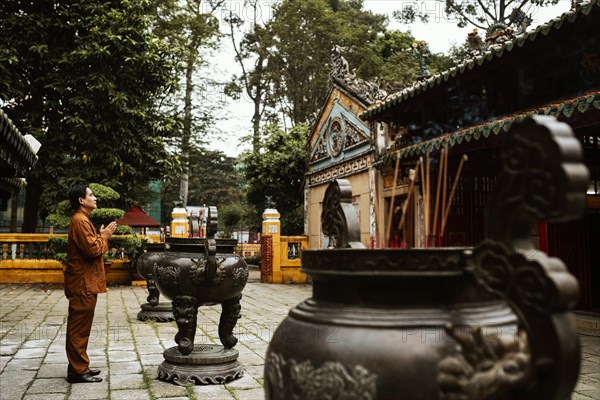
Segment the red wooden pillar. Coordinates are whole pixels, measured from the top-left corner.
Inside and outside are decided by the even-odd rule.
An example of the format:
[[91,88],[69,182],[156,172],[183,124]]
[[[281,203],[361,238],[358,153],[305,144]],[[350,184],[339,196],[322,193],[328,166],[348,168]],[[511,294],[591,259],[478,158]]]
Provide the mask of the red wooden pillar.
[[272,283],[273,279],[272,269],[273,265],[273,254],[272,235],[261,235],[261,282]]
[[546,253],[548,253],[548,238],[547,223],[543,222],[539,222],[539,244],[540,250]]

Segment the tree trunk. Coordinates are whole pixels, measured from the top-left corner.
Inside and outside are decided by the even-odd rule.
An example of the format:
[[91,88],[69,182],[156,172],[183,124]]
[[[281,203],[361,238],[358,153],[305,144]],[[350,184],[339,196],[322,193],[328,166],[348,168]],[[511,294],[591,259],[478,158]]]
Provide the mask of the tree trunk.
[[185,95],[184,104],[184,117],[181,150],[182,172],[180,180],[180,197],[183,203],[183,207],[187,207],[187,203],[189,180],[189,161],[190,143],[192,132],[192,105],[193,83],[193,76],[194,68],[197,56],[196,45],[192,42],[191,48],[188,57],[186,69]]
[[40,179],[36,177],[29,177],[27,180],[25,203],[24,210],[25,208],[24,219],[21,230],[24,233],[35,233],[36,231],[40,206],[40,202],[42,191]]
[[254,104],[254,113],[252,118],[253,128],[252,148],[253,152],[258,152],[260,149],[260,127],[262,115],[261,114],[261,109],[263,94],[265,92],[263,84],[263,65],[266,58],[260,53],[254,73],[257,75],[256,80],[255,93],[253,97],[251,87],[247,87],[247,91]]
[[16,191],[12,193],[10,201],[11,201],[11,209],[10,228],[10,232],[13,233],[17,233],[17,215],[18,209],[17,211],[18,203],[18,191]]
[[261,98],[260,88],[257,88],[257,94],[254,99],[254,113],[252,119],[253,127],[252,148],[253,152],[258,152],[260,148],[260,128],[261,116],[260,112],[261,102],[260,98]]

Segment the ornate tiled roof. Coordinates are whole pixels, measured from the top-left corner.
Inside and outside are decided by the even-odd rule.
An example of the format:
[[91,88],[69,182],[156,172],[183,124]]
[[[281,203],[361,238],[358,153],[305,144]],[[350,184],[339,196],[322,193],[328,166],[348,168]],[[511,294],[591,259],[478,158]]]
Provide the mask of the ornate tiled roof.
[[515,122],[520,122],[529,116],[537,114],[540,115],[551,115],[557,117],[563,116],[569,118],[576,112],[583,113],[591,109],[595,109],[600,110],[600,91],[594,91],[580,96],[518,112],[501,118],[478,125],[469,127],[449,134],[445,134],[436,138],[405,147],[397,151],[391,152],[381,156],[373,165],[377,168],[381,168],[386,165],[395,161],[398,157],[405,158],[416,156],[441,150],[447,139],[449,148],[464,142],[476,141],[482,138],[486,139],[491,136],[495,136],[503,132],[507,132]]
[[26,180],[23,178],[10,178],[0,177],[0,191],[4,191],[11,192],[15,190],[15,189],[19,190],[24,188],[25,186],[26,188]]
[[4,176],[8,178],[23,177],[30,168],[34,165],[37,160],[35,153],[23,135],[19,131],[5,113],[0,108],[0,161],[16,171],[12,176]]
[[533,30],[516,36],[514,40],[508,41],[501,45],[490,46],[487,51],[480,55],[430,78],[424,81],[421,81],[403,90],[388,96],[387,99],[372,106],[359,115],[362,120],[373,120],[378,114],[387,110],[401,103],[405,100],[415,96],[450,79],[500,57],[518,47],[523,47],[527,42],[532,42],[541,35],[546,36],[553,30],[558,30],[566,23],[574,23],[580,14],[587,15],[596,7],[600,7],[600,0],[591,0],[590,3],[583,5],[576,11],[570,11],[539,26]]

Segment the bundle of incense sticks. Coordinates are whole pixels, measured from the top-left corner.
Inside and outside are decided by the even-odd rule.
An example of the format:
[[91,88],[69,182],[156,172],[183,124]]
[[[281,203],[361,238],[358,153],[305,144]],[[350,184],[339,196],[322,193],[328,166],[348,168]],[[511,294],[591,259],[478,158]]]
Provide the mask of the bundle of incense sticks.
[[393,190],[389,209],[387,225],[386,236],[389,245],[391,229],[394,207],[397,182],[399,167],[400,157],[398,153],[396,160],[392,189]]
[[409,187],[406,198],[403,204],[402,208],[402,212],[401,219],[398,226],[399,231],[404,232],[405,227],[404,226],[406,218],[407,210],[410,200],[414,191],[415,184],[416,178],[418,175],[419,169],[422,163],[422,157],[417,163],[414,172],[409,175],[410,182]]
[[441,231],[442,239],[450,211],[451,206],[461,174],[464,163],[469,160],[466,154],[462,156],[457,169],[448,200],[448,203],[443,212],[441,223]]
[[[423,198],[424,228],[425,240],[424,247],[434,246],[438,247],[443,245],[444,234],[451,207],[461,175],[464,164],[468,159],[467,155],[462,156],[458,165],[449,195],[447,197],[448,167],[448,141],[446,137],[444,147],[440,153],[434,203],[434,209],[433,216],[430,215],[431,196],[430,157],[429,150],[425,155],[425,160],[420,157],[409,177],[410,182],[407,194],[402,206],[402,215],[397,229],[403,233],[402,237],[404,237],[407,210],[415,188],[415,181],[420,172],[421,187]],[[391,199],[387,225],[387,238],[390,238],[395,196],[395,191]],[[395,166],[393,186],[395,188],[397,184],[399,165],[399,156]]]

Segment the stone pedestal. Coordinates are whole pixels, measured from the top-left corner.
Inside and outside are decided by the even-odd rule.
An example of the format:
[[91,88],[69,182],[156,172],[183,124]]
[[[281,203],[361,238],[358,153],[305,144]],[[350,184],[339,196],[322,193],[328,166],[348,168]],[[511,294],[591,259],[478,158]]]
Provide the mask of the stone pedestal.
[[141,311],[137,315],[137,319],[141,321],[152,320],[158,322],[168,322],[174,320],[173,309],[171,303],[159,303],[158,305],[154,306],[148,303],[141,304]]
[[163,355],[165,360],[158,368],[158,379],[165,381],[171,381],[176,384],[184,386],[188,384],[220,384],[240,378],[243,374],[243,367],[237,360],[240,353],[235,349],[226,349],[222,346],[213,344],[197,344],[189,355],[184,355],[179,352],[177,346],[172,347],[164,351]]

